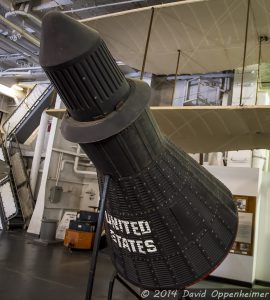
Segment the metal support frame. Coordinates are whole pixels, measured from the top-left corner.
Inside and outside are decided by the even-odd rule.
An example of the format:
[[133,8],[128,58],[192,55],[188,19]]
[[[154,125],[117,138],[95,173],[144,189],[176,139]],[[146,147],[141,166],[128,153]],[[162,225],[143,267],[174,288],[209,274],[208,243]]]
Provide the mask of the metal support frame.
[[91,259],[91,263],[90,268],[88,281],[87,285],[87,289],[86,293],[85,300],[91,300],[92,298],[92,294],[95,274],[98,255],[99,248],[100,244],[102,229],[105,213],[105,207],[108,189],[110,180],[110,176],[105,174],[104,179],[104,183],[99,206],[99,214],[96,231],[93,250]]
[[200,153],[199,156],[199,161],[200,165],[203,165],[204,160],[204,156],[203,153]]
[[260,35],[259,40],[259,46],[258,61],[257,77],[256,88],[256,96],[255,105],[257,105],[258,99],[258,92],[259,82],[260,72],[261,56],[261,50],[262,38]]
[[[113,297],[113,292],[115,281],[117,280],[133,295],[138,299],[140,300],[148,298],[148,296],[142,296],[143,293],[140,295],[123,280],[116,271],[115,271],[112,276],[110,281],[108,294],[107,299],[108,300],[113,300],[112,295]],[[191,298],[187,296],[185,298],[183,295],[185,289],[181,289],[179,290],[178,291],[178,300],[191,300]],[[150,294],[150,293],[147,289],[146,292]]]
[[240,99],[239,104],[242,105],[243,88],[243,84],[245,68],[246,54],[247,43],[248,29],[249,23],[250,5],[250,0],[247,0],[247,15],[246,20],[245,37],[244,45],[243,62],[242,69],[241,80],[240,95]]
[[153,21],[155,9],[153,6],[151,9],[151,14],[149,26],[148,31],[146,43],[145,48],[142,67],[140,78],[140,80],[142,80],[144,76],[144,73],[146,61],[149,45],[150,38],[151,34]]
[[178,51],[177,61],[175,75],[174,84],[172,98],[172,104],[173,106],[173,102],[176,90],[177,77],[178,75],[179,65],[181,53],[181,50],[178,49],[177,51]]
[[115,271],[112,276],[109,284],[109,288],[108,293],[107,300],[112,300],[113,292],[115,281],[116,280],[117,280],[132,294],[138,299],[140,300],[143,298],[135,291],[120,277],[116,271]]

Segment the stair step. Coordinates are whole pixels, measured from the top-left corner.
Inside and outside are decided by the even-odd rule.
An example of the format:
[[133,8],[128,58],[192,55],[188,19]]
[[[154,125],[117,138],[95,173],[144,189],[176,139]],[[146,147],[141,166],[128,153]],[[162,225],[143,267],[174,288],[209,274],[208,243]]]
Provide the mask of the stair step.
[[16,220],[18,221],[9,222],[8,224],[9,228],[11,226],[24,226],[24,222],[21,220],[22,221]]

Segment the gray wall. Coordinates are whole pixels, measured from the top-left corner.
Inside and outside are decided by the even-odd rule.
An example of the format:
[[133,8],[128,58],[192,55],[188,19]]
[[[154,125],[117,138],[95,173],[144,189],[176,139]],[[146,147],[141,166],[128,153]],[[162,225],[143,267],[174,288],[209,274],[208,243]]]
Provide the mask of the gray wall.
[[[51,189],[55,187],[57,182],[57,171],[59,164],[63,164],[64,160],[74,161],[75,157],[74,155],[63,153],[62,160],[58,151],[53,151],[50,164],[45,195],[45,207],[44,216],[47,218],[59,219],[65,210],[91,210],[89,206],[98,206],[99,195],[98,182],[96,176],[76,174],[73,169],[73,164],[69,162],[64,163],[63,170],[60,170],[58,184],[63,190],[59,202],[53,203],[49,200]],[[58,122],[56,133],[53,146],[54,149],[61,149],[64,151],[69,151],[75,153],[77,149],[77,144],[66,141],[63,137],[60,130],[60,122]],[[85,170],[96,170],[88,167],[79,166],[80,169]],[[87,158],[83,163],[90,162]]]

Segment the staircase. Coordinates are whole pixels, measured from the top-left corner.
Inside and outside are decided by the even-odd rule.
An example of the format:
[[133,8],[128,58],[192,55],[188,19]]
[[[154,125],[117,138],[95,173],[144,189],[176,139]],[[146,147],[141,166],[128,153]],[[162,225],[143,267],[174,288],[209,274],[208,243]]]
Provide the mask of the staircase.
[[54,90],[52,84],[37,84],[27,96],[19,105],[3,124],[2,127],[5,133],[5,139],[0,147],[0,229],[8,230],[14,228],[23,228],[27,227],[33,212],[34,204],[28,175],[26,169],[24,159],[19,145],[25,142],[39,125],[42,112],[50,106]]
[[[6,230],[14,228],[23,228],[25,225],[25,219],[23,215],[22,211],[18,197],[15,183],[13,177],[13,175],[9,167],[9,172],[1,178],[0,183],[0,229]],[[0,159],[2,163],[5,162],[8,167],[9,163],[7,153],[3,146],[0,149]]]
[[38,126],[42,112],[50,105],[50,101],[54,90],[52,84],[37,84],[21,103],[18,106],[5,122],[3,124],[3,128],[5,132],[5,139],[8,140],[13,137],[16,136],[19,143],[24,143],[33,132]]

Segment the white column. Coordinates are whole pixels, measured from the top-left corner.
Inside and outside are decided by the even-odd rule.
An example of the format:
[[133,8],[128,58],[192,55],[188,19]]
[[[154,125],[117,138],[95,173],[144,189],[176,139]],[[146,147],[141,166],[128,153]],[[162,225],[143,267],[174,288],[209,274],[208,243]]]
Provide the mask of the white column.
[[[32,217],[27,231],[28,233],[35,234],[39,235],[40,231],[43,214],[44,212],[45,202],[46,186],[47,182],[50,163],[54,141],[58,120],[57,118],[53,118],[47,147],[45,160],[43,170],[41,181],[36,203]],[[61,100],[59,96],[57,96],[55,107],[56,109],[60,108]]]
[[34,154],[32,164],[30,176],[30,181],[31,189],[34,196],[35,191],[38,174],[43,147],[44,143],[45,135],[47,130],[49,118],[48,114],[44,111],[41,116],[37,139]]

